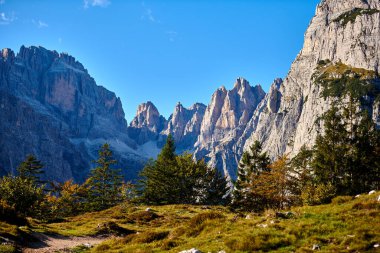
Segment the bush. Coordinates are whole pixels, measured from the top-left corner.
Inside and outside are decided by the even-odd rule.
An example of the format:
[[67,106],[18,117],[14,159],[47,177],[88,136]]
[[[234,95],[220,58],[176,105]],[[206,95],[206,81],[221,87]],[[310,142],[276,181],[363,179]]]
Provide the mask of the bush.
[[301,194],[301,198],[303,202],[303,204],[310,205],[316,205],[329,203],[334,196],[335,196],[336,190],[334,186],[330,183],[326,184],[311,185],[305,186],[305,188]]
[[18,252],[16,248],[14,247],[16,246],[10,245],[0,245],[0,252],[3,253],[14,253]]
[[13,208],[18,215],[24,217],[28,215],[35,217],[39,211],[39,207],[44,198],[43,188],[35,185],[34,181],[27,178],[16,177],[10,176],[4,176],[0,181],[0,195],[2,199],[3,203]]
[[11,224],[19,225],[23,225],[27,224],[27,220],[24,218],[19,217],[16,212],[15,209],[7,204],[6,201],[0,199],[0,220],[4,221]]

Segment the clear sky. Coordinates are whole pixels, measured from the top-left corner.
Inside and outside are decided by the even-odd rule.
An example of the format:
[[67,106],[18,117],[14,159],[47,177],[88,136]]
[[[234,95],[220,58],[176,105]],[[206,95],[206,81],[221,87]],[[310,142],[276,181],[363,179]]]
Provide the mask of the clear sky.
[[220,85],[225,85],[227,89],[231,89],[236,77],[245,77],[252,85],[261,84],[266,92],[274,78],[286,76],[292,62],[302,47],[304,33],[314,13],[319,0],[182,0],[146,0],[142,1],[128,0],[0,0],[0,48],[10,47],[17,52],[21,45],[39,45],[49,49],[71,54],[85,66],[98,83],[113,91],[121,98],[128,122],[133,118],[138,104],[150,100],[156,105],[161,114],[168,118],[178,101],[188,108],[195,102],[209,103],[212,94]]

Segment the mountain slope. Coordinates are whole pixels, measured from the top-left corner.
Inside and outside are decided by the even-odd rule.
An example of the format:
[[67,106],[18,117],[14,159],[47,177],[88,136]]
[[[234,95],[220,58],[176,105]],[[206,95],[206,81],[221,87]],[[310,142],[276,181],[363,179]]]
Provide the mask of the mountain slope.
[[[84,67],[71,56],[47,50],[41,47],[23,47],[17,55],[9,49],[3,49],[0,58],[0,89],[2,95],[0,99],[0,117],[2,121],[0,128],[0,163],[5,171],[14,173],[15,169],[27,154],[34,154],[44,163],[46,170],[45,178],[62,181],[73,178],[79,181],[83,180],[91,166],[91,162],[97,155],[97,150],[105,141],[110,142],[120,163],[119,165],[130,178],[136,176],[136,170],[140,169],[145,159],[135,151],[136,145],[127,135],[127,127],[120,99],[103,87],[97,86]],[[125,171],[127,164],[130,171]]]
[[[318,70],[319,65],[327,60],[334,70],[340,64],[344,64],[349,72],[355,75],[355,69],[362,69],[358,72],[371,71],[377,76],[380,56],[380,2],[376,0],[324,0],[317,7],[316,14],[306,32],[304,46],[292,65],[288,75],[280,86],[274,83],[262,107],[267,109],[255,113],[256,115],[249,124],[252,134],[247,129],[245,134],[250,136],[244,145],[246,149],[255,139],[263,142],[264,151],[268,151],[272,158],[285,153],[296,154],[303,145],[311,146],[322,127],[322,123],[316,124],[318,118],[330,107],[331,99],[322,99],[322,86],[316,83],[313,76]],[[367,98],[370,104],[368,108],[375,121],[380,127],[379,114],[379,102],[373,98]],[[276,98],[276,110],[270,105],[274,103],[272,98]],[[336,78],[340,78],[339,73],[330,73]],[[375,78],[374,82],[379,84],[379,79]]]

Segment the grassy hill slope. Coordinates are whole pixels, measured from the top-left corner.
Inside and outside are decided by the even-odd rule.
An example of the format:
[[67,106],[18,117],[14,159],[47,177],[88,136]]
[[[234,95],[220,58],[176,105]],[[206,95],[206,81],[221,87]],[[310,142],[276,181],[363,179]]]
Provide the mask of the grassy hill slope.
[[[357,198],[347,197],[336,197],[331,204],[317,206],[292,208],[288,213],[276,214],[273,210],[262,214],[235,213],[224,207],[207,207],[184,205],[150,206],[151,211],[146,211],[147,206],[121,205],[104,211],[89,213],[70,218],[61,222],[45,224],[34,220],[29,220],[30,225],[26,227],[20,227],[0,222],[0,236],[14,239],[38,233],[51,234],[57,234],[65,236],[104,236],[106,240],[90,249],[81,246],[74,248],[71,252],[179,252],[187,249],[196,248],[204,252],[216,252],[220,251],[231,252],[313,252],[312,248],[318,245],[321,252],[380,252],[380,247],[376,247],[380,242],[380,204],[378,192],[371,195],[363,195]],[[0,252],[12,252],[12,245],[1,245]]]

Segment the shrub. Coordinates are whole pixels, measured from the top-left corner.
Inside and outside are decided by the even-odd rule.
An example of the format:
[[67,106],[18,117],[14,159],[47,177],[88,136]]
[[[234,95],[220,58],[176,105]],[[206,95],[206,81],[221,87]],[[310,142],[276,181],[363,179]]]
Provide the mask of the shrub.
[[316,205],[329,203],[334,196],[336,191],[334,186],[330,183],[326,184],[312,185],[305,186],[305,188],[301,194],[301,198],[304,204],[311,205]]
[[5,201],[0,199],[0,220],[7,222],[11,224],[19,225],[23,225],[27,224],[27,220],[18,216],[14,208],[8,205]]
[[18,252],[16,248],[12,245],[0,245],[0,252],[5,253],[14,253]]

